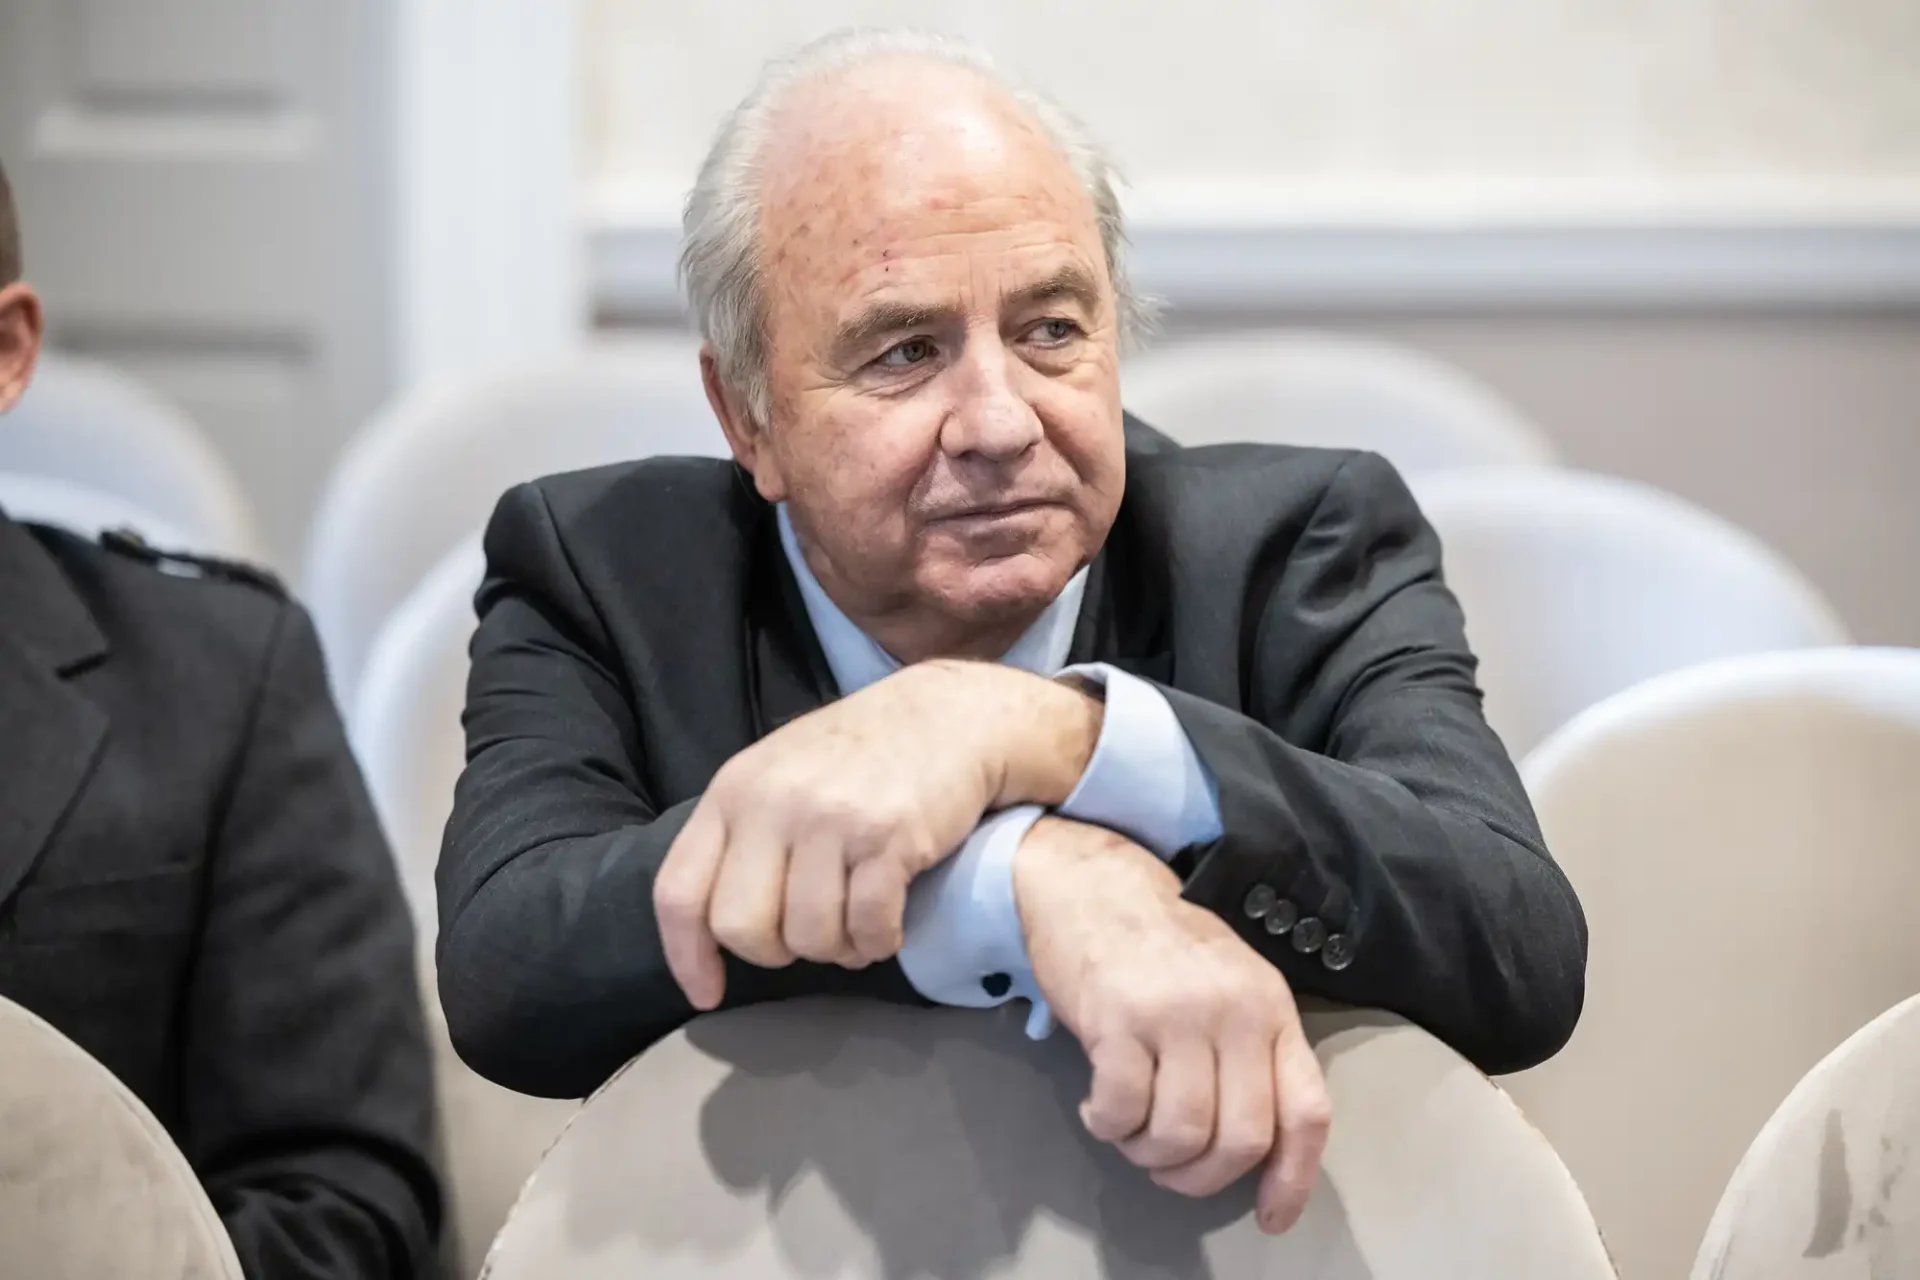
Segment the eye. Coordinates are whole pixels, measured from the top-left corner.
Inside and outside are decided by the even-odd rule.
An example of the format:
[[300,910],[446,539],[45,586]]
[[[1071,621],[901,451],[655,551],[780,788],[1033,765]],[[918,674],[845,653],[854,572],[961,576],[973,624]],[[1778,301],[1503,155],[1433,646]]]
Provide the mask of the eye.
[[886,351],[875,361],[879,366],[890,368],[908,368],[931,360],[936,353],[935,345],[931,340],[924,338],[912,338],[897,344]]
[[1029,336],[1045,346],[1057,346],[1066,343],[1079,334],[1079,326],[1070,320],[1056,317],[1042,320],[1029,331]]

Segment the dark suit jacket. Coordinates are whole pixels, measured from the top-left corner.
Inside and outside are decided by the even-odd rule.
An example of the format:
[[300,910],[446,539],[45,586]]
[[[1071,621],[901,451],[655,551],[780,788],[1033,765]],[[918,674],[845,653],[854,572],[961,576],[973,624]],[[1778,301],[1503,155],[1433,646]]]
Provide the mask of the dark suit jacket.
[[0,518],[0,993],[39,1014],[109,1068],[156,1114],[202,1179],[250,1278],[411,1277],[429,1267],[440,1208],[429,1156],[434,1111],[411,929],[392,865],[326,690],[317,642],[307,617],[267,580],[233,567],[157,558]]
[[[1188,897],[1225,917],[1302,992],[1395,1011],[1426,1027],[1488,1071],[1512,1071],[1545,1060],[1569,1038],[1582,1003],[1586,936],[1578,901],[1545,849],[1513,766],[1483,717],[1459,608],[1440,578],[1440,546],[1396,472],[1376,455],[1267,446],[1180,449],[1130,420],[1127,491],[1108,542],[1093,564],[1071,658],[1109,662],[1158,682],[1218,785],[1225,837],[1181,855]],[[728,758],[779,724],[837,695],[780,547],[772,511],[727,462],[663,458],[554,477],[508,492],[490,523],[466,713],[469,755],[438,867],[440,993],[458,1051],[480,1072],[517,1091],[581,1095],[692,1014],[665,967],[650,897],[654,872],[708,780]],[[896,964],[855,973],[805,964],[770,972],[729,961],[730,1004],[823,991],[914,998]],[[1338,972],[1249,916],[1244,903],[1263,884],[1347,937],[1352,963]]]

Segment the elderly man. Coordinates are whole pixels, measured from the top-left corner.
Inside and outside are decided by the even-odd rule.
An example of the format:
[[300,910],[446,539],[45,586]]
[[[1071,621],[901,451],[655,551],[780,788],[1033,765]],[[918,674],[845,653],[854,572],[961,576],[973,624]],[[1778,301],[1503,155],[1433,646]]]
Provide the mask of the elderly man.
[[1022,995],[1081,1040],[1094,1069],[1082,1120],[1170,1189],[1207,1195],[1262,1163],[1261,1223],[1283,1230],[1301,1211],[1330,1122],[1324,1083],[1300,1029],[1295,991],[1402,1012],[1493,1072],[1539,1063],[1568,1039],[1583,999],[1584,922],[1481,707],[1457,606],[1441,581],[1437,541],[1389,465],[1371,455],[1256,446],[1182,450],[1122,415],[1117,352],[1132,315],[1116,201],[1100,154],[1056,108],[1006,87],[969,51],[913,36],[834,36],[773,67],[722,128],[687,206],[683,270],[705,339],[701,372],[738,464],[665,458],[548,479],[508,493],[491,523],[468,697],[469,756],[440,864],[442,995],[456,1045],[481,1072],[522,1091],[579,1095],[698,1010],[819,991],[978,1005]]

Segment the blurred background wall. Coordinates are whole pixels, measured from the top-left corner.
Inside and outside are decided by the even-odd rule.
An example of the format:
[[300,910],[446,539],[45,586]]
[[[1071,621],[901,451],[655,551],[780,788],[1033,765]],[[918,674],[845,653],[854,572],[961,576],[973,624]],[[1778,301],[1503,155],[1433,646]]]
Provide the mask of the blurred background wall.
[[[914,21],[970,37],[1081,114],[1116,153],[1127,173],[1140,280],[1170,303],[1165,337],[1279,323],[1365,332],[1407,342],[1478,374],[1549,431],[1575,465],[1652,480],[1756,530],[1821,583],[1863,641],[1920,643],[1920,509],[1920,177],[1920,5],[1910,0],[989,0],[917,5]],[[580,9],[583,191],[597,234],[595,282],[602,323],[643,328],[671,318],[670,244],[677,203],[715,121],[767,54],[838,24],[898,20],[897,5],[733,0],[678,7],[636,0],[585,0]]]
[[1479,375],[1542,424],[1576,465],[1653,480],[1751,527],[1812,574],[1863,640],[1920,643],[1920,503],[1920,215],[1920,5],[1910,0],[1007,0],[899,6],[848,2],[577,0],[0,0],[0,144],[22,203],[31,273],[47,294],[58,342],[119,360],[152,379],[209,427],[246,479],[281,567],[293,566],[326,465],[376,408],[407,387],[580,341],[679,328],[671,261],[678,202],[710,130],[764,56],[845,22],[911,20],[972,37],[1085,116],[1124,163],[1140,281],[1169,302],[1167,337],[1279,323],[1372,333],[1408,342]]

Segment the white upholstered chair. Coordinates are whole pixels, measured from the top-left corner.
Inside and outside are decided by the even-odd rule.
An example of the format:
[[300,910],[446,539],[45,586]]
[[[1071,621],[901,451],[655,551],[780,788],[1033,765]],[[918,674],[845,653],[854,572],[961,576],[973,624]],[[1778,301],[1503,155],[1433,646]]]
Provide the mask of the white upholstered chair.
[[1920,1275],[1920,995],[1886,1012],[1838,1046],[1793,1089],[1748,1150],[1721,1200],[1691,1274],[1694,1280],[1879,1280]]
[[1383,1014],[1311,1012],[1308,1027],[1327,1071],[1336,1113],[1322,1177],[1301,1222],[1284,1238],[1263,1237],[1253,1222],[1250,1179],[1209,1200],[1165,1193],[1110,1148],[1087,1138],[1075,1114],[1089,1077],[1079,1046],[1063,1033],[1036,1044],[1022,1037],[1018,1014],[812,1000],[747,1008],[701,1019],[644,1053],[590,1099],[530,1181],[488,1260],[490,1280],[701,1277],[705,1280],[1045,1277],[1207,1276],[1217,1280],[1598,1280],[1613,1274],[1584,1202],[1556,1156],[1485,1077],[1426,1034]]
[[1580,896],[1591,933],[1585,1010],[1568,1048],[1543,1066],[1501,1081],[1561,1154],[1584,1190],[1627,1280],[1683,1276],[1742,1152],[1796,1081],[1853,1031],[1920,987],[1920,784],[1920,651],[1834,648],[1730,658],[1649,681],[1577,717],[1524,762],[1523,774],[1550,847]]
[[1364,449],[1383,454],[1405,474],[1480,464],[1542,464],[1554,462],[1554,451],[1542,433],[1484,387],[1456,369],[1410,349],[1352,336],[1280,331],[1236,334],[1170,343],[1129,359],[1122,366],[1122,392],[1128,409],[1185,444],[1249,441]]
[[207,551],[212,549],[125,497],[60,478],[0,471],[0,508],[13,520],[56,526],[91,539],[106,530],[133,529],[154,546],[170,550]]
[[1609,477],[1549,467],[1473,468],[1414,478],[1413,491],[1442,540],[1445,577],[1464,608],[1468,640],[1478,656],[1487,717],[1517,760],[1579,711],[1648,678],[1698,662],[1734,654],[1846,643],[1847,635],[1831,608],[1793,567],[1751,535],[1710,513],[1649,486]]
[[143,383],[107,363],[48,351],[42,357],[30,387],[0,427],[0,471],[44,476],[117,497],[132,509],[150,514],[165,530],[177,532],[176,547],[252,559],[261,553],[257,530],[238,482],[228,464],[196,424]]
[[240,1280],[241,1270],[226,1231],[183,1155],[148,1109],[108,1070],[43,1020],[12,1002],[0,998],[0,1275],[58,1280]]
[[526,1178],[579,1103],[522,1096],[494,1085],[467,1068],[454,1051],[439,1004],[431,957],[437,927],[434,870],[455,784],[465,762],[462,724],[468,644],[475,627],[472,600],[486,567],[477,532],[459,543],[394,610],[374,641],[348,722],[351,739],[393,853],[422,940],[421,979],[435,1064],[443,1155],[449,1186],[449,1242],[457,1277],[472,1278]]
[[438,931],[434,872],[454,787],[466,761],[462,716],[465,700],[469,642],[476,627],[473,601],[486,567],[478,532],[458,543],[393,610],[374,639],[359,686],[347,712],[349,735],[389,842],[398,860],[402,885],[422,934],[430,937]]
[[374,636],[392,609],[464,536],[485,525],[501,495],[512,485],[548,474],[659,454],[726,454],[725,443],[699,383],[696,346],[685,340],[592,348],[558,360],[422,390],[399,401],[370,423],[348,447],[328,481],[309,537],[302,584],[326,653],[333,688],[343,702],[352,702]]

